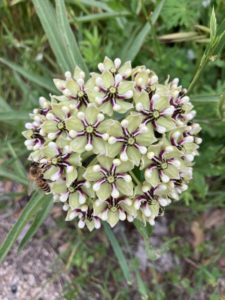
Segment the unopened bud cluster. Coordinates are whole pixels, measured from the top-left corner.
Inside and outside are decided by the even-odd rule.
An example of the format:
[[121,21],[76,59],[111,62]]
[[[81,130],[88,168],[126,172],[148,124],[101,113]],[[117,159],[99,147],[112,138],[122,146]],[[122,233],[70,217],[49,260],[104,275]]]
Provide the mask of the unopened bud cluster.
[[179,199],[181,193],[187,189],[189,181],[192,177],[192,168],[194,157],[198,154],[198,150],[201,140],[197,135],[200,130],[200,126],[192,121],[195,116],[195,112],[189,98],[177,79],[160,84],[157,75],[151,70],[143,66],[132,68],[130,62],[121,63],[121,59],[117,58],[113,61],[106,57],[103,63],[98,64],[99,73],[90,73],[90,78],[85,81],[85,73],[77,66],[74,73],[66,72],[65,79],[53,79],[57,89],[61,92],[60,96],[50,95],[50,100],[40,97],[40,106],[30,114],[32,121],[26,124],[26,129],[23,133],[26,138],[25,145],[31,152],[29,159],[39,165],[43,173],[43,178],[49,185],[55,201],[63,202],[63,208],[67,213],[66,220],[70,221],[76,218],[80,228],[87,226],[90,230],[101,227],[101,220],[106,221],[112,226],[116,225],[119,220],[132,222],[135,218],[153,225],[156,217],[162,213],[167,205]]

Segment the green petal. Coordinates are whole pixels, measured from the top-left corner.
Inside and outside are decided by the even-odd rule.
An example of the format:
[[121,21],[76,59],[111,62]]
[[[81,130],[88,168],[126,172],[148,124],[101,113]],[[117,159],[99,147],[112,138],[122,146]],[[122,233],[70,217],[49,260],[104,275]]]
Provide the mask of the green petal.
[[118,98],[116,102],[119,106],[120,104],[120,109],[117,111],[122,114],[123,113],[124,113],[133,108],[133,104],[128,102],[125,101],[127,100],[120,100]]
[[110,225],[112,227],[114,227],[119,221],[119,216],[118,211],[114,212],[113,213],[110,209],[108,212],[108,216],[107,221]]
[[128,61],[126,62],[119,68],[118,73],[122,75],[122,76],[126,76],[127,75],[127,71],[130,70],[132,70],[131,63],[132,62]]
[[75,137],[75,138],[71,143],[70,145],[72,150],[76,152],[81,153],[85,151],[85,148],[84,148],[87,143],[87,139],[86,136],[83,136],[79,137]]
[[83,175],[86,180],[93,182],[93,181],[97,181],[103,177],[103,175],[99,172],[97,172],[93,170],[93,166],[89,166],[86,170],[84,174]]
[[51,190],[52,192],[57,194],[64,193],[67,191],[66,183],[63,181],[59,181],[61,182],[55,182],[51,184]]
[[103,80],[105,88],[108,88],[114,85],[114,78],[111,72],[107,71],[104,71],[106,72],[103,72],[102,76],[101,76]]
[[109,116],[112,116],[113,115],[113,111],[111,103],[108,101],[107,102],[101,105],[100,108],[101,111]]
[[77,175],[77,170],[75,167],[73,171],[69,173],[67,171],[66,176],[66,183],[68,187],[72,184],[77,177],[78,173]]
[[56,103],[52,104],[52,110],[54,114],[54,115],[63,120],[65,118],[65,114],[62,110],[62,106],[66,106],[68,104],[68,100],[67,102],[63,103],[65,102]]
[[97,158],[101,166],[105,167],[107,170],[110,170],[112,163],[113,159],[111,158],[109,158],[105,156],[98,156]]
[[79,194],[76,190],[75,192],[70,194],[69,199],[69,204],[71,208],[71,209],[75,209],[79,207],[80,207],[79,198]]
[[77,93],[80,89],[79,85],[75,81],[71,79],[72,80],[68,80],[66,83],[66,88],[71,91],[73,95],[77,95]]
[[54,147],[46,146],[43,150],[44,155],[48,158],[52,158],[58,155],[58,150]]
[[132,167],[134,167],[132,162],[128,161],[127,162],[123,162],[117,167],[116,172],[119,173],[124,173],[128,172],[134,168]]
[[132,181],[130,182],[126,182],[126,181],[122,179],[119,179],[116,181],[116,185],[118,189],[121,193],[122,194],[128,196],[132,196],[133,194],[133,185]]
[[98,113],[99,113],[99,109],[98,109],[92,104],[88,106],[85,112],[85,116],[88,123],[88,124],[92,124],[92,125],[96,122]]
[[128,81],[125,80],[121,81],[121,82],[118,87],[118,93],[121,95],[125,94],[127,91],[132,90],[133,90],[133,83],[132,81]]
[[106,183],[101,184],[100,188],[97,192],[96,190],[96,193],[99,199],[103,201],[110,197],[112,190],[111,185],[109,183],[105,182]]
[[134,146],[130,146],[129,148],[128,146],[127,153],[128,157],[131,162],[133,162],[134,165],[138,166],[140,163],[141,155],[139,151]]
[[114,123],[115,121],[111,119],[107,119],[107,120],[102,121],[98,127],[97,130],[101,133],[105,133],[109,131],[109,129],[113,127],[114,125]]
[[158,171],[157,169],[153,169],[152,172],[152,174],[150,178],[145,176],[146,181],[152,185],[154,187],[156,187],[160,182]]
[[107,143],[106,146],[106,155],[113,158],[113,157],[117,156],[120,152],[122,148],[122,143],[118,142],[115,143],[111,145]]
[[84,127],[82,123],[78,118],[73,116],[74,117],[70,117],[70,118],[65,120],[65,124],[67,129],[70,130],[80,131],[84,129]]
[[154,200],[153,200],[151,205],[150,206],[151,211],[154,216],[158,216],[159,212],[159,206],[160,208],[158,201]]
[[79,80],[77,79],[83,78],[82,74],[83,75],[82,73],[84,73],[82,69],[79,68],[81,67],[76,66],[74,70],[74,71],[73,75],[74,79]]
[[80,154],[76,153],[72,153],[74,154],[71,154],[68,160],[68,162],[72,165],[77,166],[81,165],[81,159]]
[[109,70],[112,68],[114,68],[114,64],[112,60],[106,56],[104,59],[104,62],[103,63],[106,69]]
[[94,137],[93,140],[92,145],[93,143],[93,152],[96,154],[105,155],[106,153],[106,144],[107,142],[103,141],[105,140],[102,140],[99,138]]
[[169,164],[167,168],[167,169],[164,170],[164,173],[172,179],[179,179],[180,175],[179,177],[179,170],[174,166],[170,164]]
[[148,131],[145,133],[143,133],[137,136],[136,138],[137,142],[141,145],[148,146],[155,142],[157,140],[154,135],[154,133],[152,129],[153,128],[148,126]]
[[57,124],[57,122],[52,120],[47,120],[43,123],[42,128],[45,131],[43,132],[49,133],[53,133],[58,131]]
[[149,102],[149,97],[147,93],[147,92],[144,91],[140,93],[141,92],[138,92],[134,93],[134,100],[136,104],[139,103],[141,103],[145,109],[149,110],[150,100]]
[[52,175],[53,175],[59,171],[59,167],[55,166],[51,166],[44,174],[44,178],[47,179],[51,179]]
[[163,117],[163,116],[161,117],[155,122],[161,126],[165,127],[167,130],[171,130],[175,128],[175,124],[172,118],[167,117]]
[[111,125],[112,126],[108,129],[108,133],[110,136],[117,137],[123,136],[123,133],[121,125],[118,121],[114,120]]
[[135,114],[137,115],[131,115],[127,118],[128,122],[128,131],[131,133],[137,129],[141,123],[142,120],[142,116],[139,114]]

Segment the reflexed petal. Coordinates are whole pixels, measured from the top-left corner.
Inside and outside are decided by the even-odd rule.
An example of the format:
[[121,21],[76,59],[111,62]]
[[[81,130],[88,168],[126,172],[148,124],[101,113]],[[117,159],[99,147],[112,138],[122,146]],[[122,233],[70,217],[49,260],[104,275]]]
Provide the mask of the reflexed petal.
[[53,120],[47,120],[43,123],[42,128],[45,131],[43,132],[49,133],[53,133],[58,131],[57,124],[57,122]]
[[68,161],[71,165],[73,165],[77,166],[81,165],[81,158],[79,154],[77,153],[72,153],[69,158]]
[[135,165],[138,166],[140,164],[141,154],[133,145],[132,147],[128,147],[127,152],[128,157],[131,162]]
[[134,100],[136,104],[139,103],[141,103],[143,105],[144,109],[149,110],[150,102],[148,94],[144,91],[140,93],[135,92],[137,93],[134,93]]
[[148,131],[137,136],[136,138],[137,142],[141,145],[148,146],[155,142],[157,140],[154,135],[154,133],[151,126],[148,126]]
[[106,151],[106,143],[108,142],[106,142],[100,138],[98,138],[94,137],[93,140],[93,152],[96,154],[105,155]]
[[178,179],[180,178],[179,174],[179,170],[174,166],[170,164],[169,164],[167,168],[167,169],[164,170],[164,173],[168,176],[173,179]]
[[110,170],[110,168],[112,164],[113,159],[111,158],[109,158],[105,156],[98,156],[97,158],[101,166],[102,166],[108,170]]
[[80,131],[84,129],[82,128],[84,128],[82,123],[78,118],[73,116],[74,117],[70,117],[70,118],[65,120],[65,122],[67,130],[71,130]]
[[77,93],[80,89],[80,88],[76,81],[75,81],[71,79],[72,80],[68,80],[66,83],[66,88],[71,91],[73,95],[77,95]]
[[111,72],[107,71],[103,72],[103,73],[101,77],[103,79],[104,85],[107,89],[108,88],[112,86],[114,86],[114,78]]
[[123,162],[117,167],[116,172],[119,173],[124,173],[128,172],[133,169],[133,163],[129,161],[125,162]]
[[133,104],[125,101],[126,100],[117,100],[117,104],[120,105],[120,109],[118,110],[119,114],[120,112],[121,114],[126,112],[132,108],[133,108]]
[[60,170],[59,167],[55,166],[51,166],[44,174],[44,179],[52,179],[50,178]]
[[125,94],[127,91],[132,90],[133,90],[133,82],[129,81],[125,81],[125,80],[121,82],[118,87],[118,93],[121,95]]
[[111,103],[108,101],[107,102],[101,105],[100,108],[101,106],[101,111],[106,114],[110,116],[114,115],[113,114],[113,111]]
[[65,114],[62,110],[63,105],[64,106],[67,106],[68,102],[59,102],[61,103],[56,103],[52,104],[52,110],[55,116],[59,117],[58,118],[63,120],[65,118]]
[[152,170],[152,173],[150,177],[145,176],[145,180],[149,183],[154,187],[156,187],[160,182],[158,171],[156,168]]
[[119,154],[122,148],[122,144],[123,143],[117,142],[111,145],[107,143],[106,144],[106,155],[110,157],[114,157],[118,154]]
[[103,201],[110,197],[111,193],[112,190],[111,185],[106,182],[102,184],[101,184],[100,188],[96,193],[99,199]]
[[70,145],[72,150],[76,152],[81,153],[84,151],[85,147],[86,143],[87,145],[87,140],[86,136],[83,136],[79,137],[74,137],[76,138],[72,141]]
[[126,181],[122,179],[118,179],[116,183],[116,185],[119,190],[121,194],[128,196],[132,196],[133,194],[133,185],[132,181],[130,182],[126,182]]
[[67,191],[66,182],[62,181],[58,181],[60,182],[55,182],[51,184],[51,191],[54,193],[58,194],[65,193]]
[[118,212],[119,211],[113,212],[110,210],[109,209],[107,221],[110,225],[112,227],[114,227],[119,221],[119,216]]
[[77,177],[77,170],[78,169],[74,168],[73,172],[67,172],[66,175],[66,183],[68,187],[72,184],[72,183]]
[[80,206],[79,199],[79,194],[76,190],[75,192],[70,194],[69,199],[69,204],[71,208],[71,209],[75,209],[79,207]]
[[99,112],[99,108],[98,110],[92,103],[90,106],[88,106],[85,112],[85,116],[88,123],[88,124],[92,124],[93,125],[97,120],[97,116]]
[[127,118],[128,122],[128,131],[131,133],[137,129],[141,123],[142,119],[142,116],[139,114],[135,114],[137,115],[132,115]]
[[118,121],[112,121],[114,122],[110,125],[112,126],[108,128],[108,132],[109,136],[118,137],[123,136],[123,133],[121,125]]
[[93,166],[89,166],[86,170],[83,176],[84,176],[85,179],[89,181],[97,181],[103,177],[103,175],[99,172],[97,172],[93,170]]
[[161,117],[155,122],[161,126],[165,127],[168,130],[166,131],[171,130],[175,128],[175,124],[172,118],[166,117]]

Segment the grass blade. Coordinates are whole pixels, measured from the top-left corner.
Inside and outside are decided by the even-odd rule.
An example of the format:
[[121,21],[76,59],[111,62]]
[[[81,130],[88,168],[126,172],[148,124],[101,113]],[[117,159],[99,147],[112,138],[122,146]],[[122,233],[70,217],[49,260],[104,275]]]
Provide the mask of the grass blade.
[[127,16],[131,14],[128,12],[106,12],[104,13],[100,13],[87,15],[79,17],[78,16],[75,20],[78,22],[84,22],[97,21],[106,19],[111,18],[125,16]]
[[107,236],[111,244],[115,254],[118,260],[118,262],[120,266],[126,280],[128,284],[131,284],[131,279],[130,272],[127,261],[121,248],[113,232],[107,223],[104,223],[104,229]]
[[27,178],[27,173],[25,169],[23,164],[21,162],[15,151],[10,143],[8,141],[7,145],[8,144],[9,151],[14,159],[13,164],[18,175],[22,177],[22,178],[26,180]]
[[30,219],[39,209],[43,204],[44,194],[39,192],[35,193],[34,193],[32,197],[24,209],[21,215],[17,221],[13,226],[9,232],[6,238],[2,244],[0,248],[0,261],[4,261],[3,260],[10,250],[16,240],[26,224],[28,223]]
[[49,78],[45,78],[41,76],[34,74],[31,72],[26,70],[22,67],[3,58],[0,58],[0,62],[22,75],[23,77],[36,84],[50,91],[55,93],[57,91],[53,83]]
[[11,180],[12,181],[14,181],[20,183],[26,186],[28,186],[28,181],[27,179],[20,176],[11,172],[12,171],[5,170],[1,165],[0,176],[1,177]]
[[28,120],[29,117],[28,114],[29,113],[23,112],[9,111],[11,112],[0,112],[0,122],[14,121],[14,124],[11,125],[15,125],[15,122],[19,121],[23,121]]
[[[121,55],[122,60],[130,60],[132,61],[136,57],[144,43],[146,38],[150,31],[152,27],[156,22],[158,18],[164,4],[165,0],[161,0],[154,12],[151,19],[151,25],[150,22],[146,22],[146,23],[142,29],[138,32],[136,36],[134,36],[132,42],[130,40],[129,42],[131,46],[130,47],[128,50],[122,48]],[[127,44],[126,42],[125,45]]]
[[70,65],[68,60],[66,59],[64,47],[62,43],[61,36],[57,22],[56,15],[54,9],[49,1],[50,0],[32,0],[41,23],[44,30],[47,36],[50,45],[53,52],[62,71],[66,71],[70,69]]
[[11,107],[0,95],[0,111],[7,112],[5,111],[9,112],[13,109]]
[[59,29],[67,57],[70,63],[70,71],[73,71],[74,68],[77,64],[88,76],[88,69],[82,58],[79,48],[73,33],[70,27],[67,16],[66,11],[64,0],[56,0],[56,14],[57,20],[59,27]]
[[28,230],[20,243],[19,247],[19,251],[23,249],[31,239],[36,233],[47,217],[52,208],[53,204],[53,202],[51,198],[47,198],[43,204],[43,205],[40,211],[36,216],[33,222]]

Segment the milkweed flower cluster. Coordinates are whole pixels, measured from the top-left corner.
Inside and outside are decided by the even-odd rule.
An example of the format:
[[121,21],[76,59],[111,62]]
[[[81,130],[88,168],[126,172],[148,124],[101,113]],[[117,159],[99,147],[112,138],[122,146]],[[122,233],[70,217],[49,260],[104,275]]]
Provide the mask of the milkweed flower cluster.
[[145,224],[149,223],[154,226],[155,218],[161,214],[166,206],[179,199],[181,193],[186,190],[192,177],[192,169],[194,157],[198,154],[198,149],[202,139],[198,137],[200,126],[193,122],[195,112],[185,89],[180,85],[178,79],[168,80],[163,84],[159,83],[157,75],[151,70],[143,66],[132,68],[130,62],[121,63],[119,57],[113,61],[106,57],[103,62],[98,65],[99,72],[90,74],[90,78],[85,79],[85,73],[77,66],[74,73],[66,72],[65,79],[54,79],[55,84],[61,95],[50,95],[50,101],[41,96],[39,101],[40,107],[33,110],[30,116],[32,120],[25,125],[27,130],[22,133],[26,137],[25,145],[31,152],[29,159],[39,165],[43,171],[43,178],[48,183],[55,201],[62,202],[63,208],[67,213],[66,220],[70,221],[77,218],[80,229],[86,226],[91,230],[100,228],[102,220],[108,222],[112,227],[120,221],[132,221],[137,218]]

